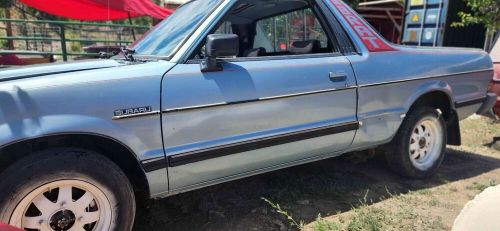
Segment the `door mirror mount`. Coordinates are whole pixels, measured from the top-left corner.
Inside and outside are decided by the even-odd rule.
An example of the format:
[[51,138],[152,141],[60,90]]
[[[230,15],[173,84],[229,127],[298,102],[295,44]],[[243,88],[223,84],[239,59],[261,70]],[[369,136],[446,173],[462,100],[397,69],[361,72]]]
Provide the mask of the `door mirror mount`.
[[200,67],[202,72],[214,72],[222,70],[222,66],[218,63],[217,58],[226,57],[230,57],[237,56],[239,52],[239,39],[237,35],[233,34],[212,34],[207,36],[205,51],[206,59],[201,62]]

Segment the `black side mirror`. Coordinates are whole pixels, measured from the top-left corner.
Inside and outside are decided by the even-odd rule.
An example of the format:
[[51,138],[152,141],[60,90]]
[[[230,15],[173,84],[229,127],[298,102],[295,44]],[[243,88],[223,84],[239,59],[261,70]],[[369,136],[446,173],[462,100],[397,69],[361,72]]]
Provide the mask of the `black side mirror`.
[[201,72],[210,72],[221,71],[222,67],[217,63],[217,58],[224,57],[228,57],[237,56],[239,52],[239,37],[235,34],[212,34],[207,36],[206,42],[205,49],[206,60],[203,60],[201,64]]

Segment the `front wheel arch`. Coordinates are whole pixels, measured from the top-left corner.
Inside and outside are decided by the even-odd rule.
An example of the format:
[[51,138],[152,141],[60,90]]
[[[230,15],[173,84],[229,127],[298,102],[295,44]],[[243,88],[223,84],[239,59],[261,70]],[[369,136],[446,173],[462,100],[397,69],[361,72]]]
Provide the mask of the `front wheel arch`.
[[28,139],[13,143],[0,147],[0,157],[3,159],[0,162],[0,173],[13,164],[33,153],[45,150],[64,147],[79,148],[93,151],[108,158],[117,165],[124,172],[131,183],[134,190],[136,199],[143,200],[149,198],[150,194],[148,181],[144,170],[138,161],[135,154],[126,146],[120,142],[108,137],[95,134],[79,133],[66,133],[64,134],[55,134],[38,137],[32,139]]
[[55,148],[36,152],[16,162],[0,174],[2,178],[1,187],[10,189],[0,192],[0,221],[16,226],[31,229],[52,230],[58,227],[64,230],[86,226],[90,225],[99,230],[131,230],[134,220],[134,216],[136,209],[133,189],[128,179],[121,169],[108,158],[96,152],[77,148]]

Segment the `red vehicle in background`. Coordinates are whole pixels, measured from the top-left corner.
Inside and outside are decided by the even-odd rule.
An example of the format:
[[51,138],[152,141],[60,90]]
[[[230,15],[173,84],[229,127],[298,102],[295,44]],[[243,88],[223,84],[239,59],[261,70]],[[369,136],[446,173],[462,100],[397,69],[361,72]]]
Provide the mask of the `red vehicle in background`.
[[493,109],[496,115],[500,117],[500,38],[497,38],[494,46],[490,53],[491,58],[493,59],[494,67],[494,76],[492,82],[491,82],[489,91],[497,94],[497,100],[495,105]]
[[22,231],[24,230],[15,227],[4,224],[0,222],[0,231]]

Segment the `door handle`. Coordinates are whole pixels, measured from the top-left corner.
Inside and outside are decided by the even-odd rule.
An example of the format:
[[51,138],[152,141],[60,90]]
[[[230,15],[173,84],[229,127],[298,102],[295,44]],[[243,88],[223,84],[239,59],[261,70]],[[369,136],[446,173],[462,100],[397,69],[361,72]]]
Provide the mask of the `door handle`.
[[331,72],[330,71],[329,76],[330,81],[335,82],[343,82],[347,81],[347,74],[342,72],[336,73]]

